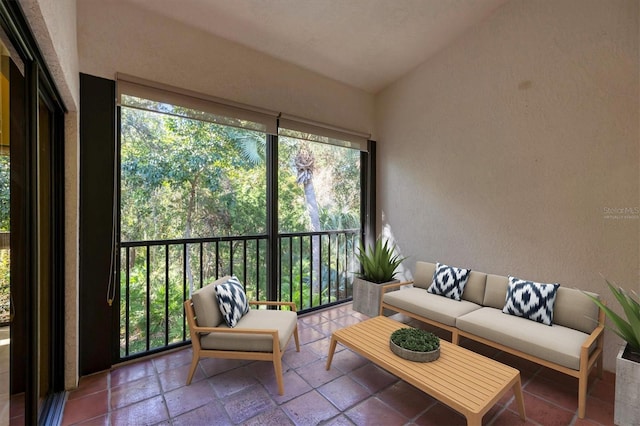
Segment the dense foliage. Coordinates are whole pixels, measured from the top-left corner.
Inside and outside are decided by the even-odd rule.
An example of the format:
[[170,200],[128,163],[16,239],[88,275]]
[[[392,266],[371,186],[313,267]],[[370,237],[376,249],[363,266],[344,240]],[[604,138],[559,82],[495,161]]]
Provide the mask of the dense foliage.
[[[129,247],[121,249],[121,332],[123,355],[145,350],[148,336],[150,349],[181,340],[184,336],[182,305],[190,290],[207,284],[219,276],[233,273],[245,284],[248,298],[265,300],[267,294],[266,271],[267,242],[265,238],[267,217],[266,135],[258,132],[180,116],[178,107],[165,105],[162,113],[134,108],[121,107],[120,191],[121,242],[157,241],[149,247]],[[278,144],[278,224],[281,234],[359,228],[360,192],[359,151],[280,136]],[[357,269],[344,254],[352,251],[360,239],[324,235],[310,238],[288,237],[280,242],[279,298],[293,301],[302,309],[346,297],[350,281],[345,272]],[[183,239],[217,238],[219,241],[182,243]]]

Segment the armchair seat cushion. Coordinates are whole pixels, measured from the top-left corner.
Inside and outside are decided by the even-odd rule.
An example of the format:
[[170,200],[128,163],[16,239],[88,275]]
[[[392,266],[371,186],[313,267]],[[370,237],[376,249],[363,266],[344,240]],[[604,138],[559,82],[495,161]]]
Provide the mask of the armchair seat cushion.
[[[251,329],[268,330],[273,329],[277,329],[279,333],[280,347],[282,351],[296,328],[297,322],[297,313],[292,311],[259,309],[250,309],[248,313],[241,318],[233,330]],[[200,335],[200,342],[203,350],[220,350],[237,351],[260,352],[273,352],[272,335],[229,333],[218,333],[212,332],[205,335]],[[217,326],[220,328],[227,328],[229,327],[223,322]]]
[[457,318],[463,315],[481,308],[481,306],[466,300],[459,301],[438,295],[432,294],[422,288],[414,287],[383,294],[383,301],[393,306],[439,322],[449,326],[455,327]]

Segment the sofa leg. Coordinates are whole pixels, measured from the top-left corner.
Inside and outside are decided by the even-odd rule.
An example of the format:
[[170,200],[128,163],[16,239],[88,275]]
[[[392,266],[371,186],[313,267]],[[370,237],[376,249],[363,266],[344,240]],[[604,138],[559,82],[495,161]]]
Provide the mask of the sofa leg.
[[580,419],[584,419],[586,414],[586,398],[587,394],[588,376],[584,376],[579,378],[579,384],[578,407],[578,416]]
[[598,378],[602,379],[603,377],[603,357],[602,354],[596,364],[596,369]]
[[452,333],[452,344],[457,345],[459,344],[459,335],[457,331],[455,330],[453,330]]

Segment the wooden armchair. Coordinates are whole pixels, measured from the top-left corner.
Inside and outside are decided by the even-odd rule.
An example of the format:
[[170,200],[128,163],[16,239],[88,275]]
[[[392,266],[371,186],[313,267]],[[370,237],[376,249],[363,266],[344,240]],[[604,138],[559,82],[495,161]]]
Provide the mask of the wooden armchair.
[[[231,277],[227,276],[219,279],[193,293],[192,298],[183,303],[191,337],[193,350],[193,357],[186,384],[190,384],[201,357],[273,361],[279,395],[284,395],[283,375],[281,358],[293,334],[296,345],[296,351],[300,351],[297,323],[297,316],[295,304],[291,302],[278,302],[256,301],[249,302],[250,305],[278,306],[279,310],[269,309],[252,309],[240,319],[234,328],[229,328],[224,320],[216,299],[215,285],[225,282]],[[282,310],[282,306],[288,306],[291,310]]]

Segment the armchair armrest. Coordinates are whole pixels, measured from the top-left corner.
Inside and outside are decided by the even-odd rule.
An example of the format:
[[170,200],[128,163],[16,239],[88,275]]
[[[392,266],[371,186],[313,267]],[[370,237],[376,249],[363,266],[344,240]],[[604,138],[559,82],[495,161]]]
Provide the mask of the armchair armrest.
[[278,329],[260,329],[238,328],[214,327],[206,327],[194,326],[192,330],[196,333],[225,333],[248,334],[276,335],[278,335]]
[[294,302],[288,302],[266,301],[249,301],[250,306],[251,305],[255,305],[276,306],[288,306],[293,312],[297,312],[296,310],[296,306]]

